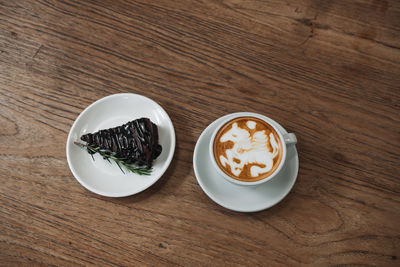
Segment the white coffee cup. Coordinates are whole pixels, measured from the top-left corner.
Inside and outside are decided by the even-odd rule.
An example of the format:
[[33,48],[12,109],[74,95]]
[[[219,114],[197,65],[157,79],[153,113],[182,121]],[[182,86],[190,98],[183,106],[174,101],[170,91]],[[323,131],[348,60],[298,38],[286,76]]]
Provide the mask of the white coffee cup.
[[[230,182],[240,185],[247,186],[252,186],[261,184],[266,182],[272,179],[277,176],[284,166],[286,161],[287,153],[287,146],[296,144],[297,140],[295,134],[291,133],[287,133],[283,134],[277,127],[278,123],[271,119],[263,115],[255,113],[249,112],[239,112],[237,113],[233,113],[225,119],[219,122],[210,139],[209,149],[211,161],[213,165],[220,175]],[[272,174],[260,180],[254,181],[244,181],[232,178],[221,169],[218,164],[215,158],[214,153],[214,142],[217,134],[221,128],[227,123],[231,121],[241,117],[253,117],[262,120],[271,126],[275,130],[279,137],[280,141],[282,145],[282,157],[279,165]]]

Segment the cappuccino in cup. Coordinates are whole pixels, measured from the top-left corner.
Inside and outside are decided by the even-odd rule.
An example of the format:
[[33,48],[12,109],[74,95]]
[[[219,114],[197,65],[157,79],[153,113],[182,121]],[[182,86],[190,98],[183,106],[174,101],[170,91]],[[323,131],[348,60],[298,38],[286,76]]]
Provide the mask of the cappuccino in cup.
[[[239,184],[259,184],[275,176],[283,166],[286,156],[286,144],[297,142],[294,134],[289,134],[283,135],[272,125],[273,121],[264,116],[253,113],[237,113],[239,115],[222,123],[214,133],[211,139],[210,149],[212,160],[215,166],[222,175],[230,181]],[[249,116],[242,116],[245,114],[249,114]]]

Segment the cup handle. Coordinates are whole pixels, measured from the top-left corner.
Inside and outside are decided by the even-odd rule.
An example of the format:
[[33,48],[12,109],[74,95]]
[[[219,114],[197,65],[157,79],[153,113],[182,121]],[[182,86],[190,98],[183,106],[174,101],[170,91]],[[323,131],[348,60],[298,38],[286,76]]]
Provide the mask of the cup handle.
[[297,139],[294,133],[286,133],[288,134],[283,134],[284,142],[285,140],[286,145],[290,145],[295,144],[297,143]]

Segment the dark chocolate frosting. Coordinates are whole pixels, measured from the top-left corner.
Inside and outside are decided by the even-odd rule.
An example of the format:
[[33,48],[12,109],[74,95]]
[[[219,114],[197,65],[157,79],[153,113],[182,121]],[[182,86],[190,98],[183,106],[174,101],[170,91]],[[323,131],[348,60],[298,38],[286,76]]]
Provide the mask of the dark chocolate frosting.
[[147,118],[139,118],[141,119],[134,120],[120,126],[108,129],[100,130],[98,132],[86,134],[81,136],[81,140],[87,142],[87,145],[100,148],[114,153],[117,157],[126,159],[126,163],[134,163],[140,166],[145,165],[151,168],[153,160],[157,158],[161,154],[162,148],[160,144],[158,144],[158,127]]

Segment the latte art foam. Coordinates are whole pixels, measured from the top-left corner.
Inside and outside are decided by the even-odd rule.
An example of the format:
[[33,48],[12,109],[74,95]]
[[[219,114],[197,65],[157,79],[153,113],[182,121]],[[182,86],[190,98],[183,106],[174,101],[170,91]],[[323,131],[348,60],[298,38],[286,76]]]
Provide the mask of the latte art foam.
[[224,172],[235,179],[250,181],[254,181],[262,179],[273,173],[280,163],[282,155],[282,146],[278,135],[272,126],[257,118],[247,117],[235,119],[223,126],[217,135],[214,144],[214,155],[218,164]]

